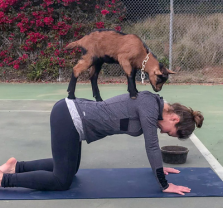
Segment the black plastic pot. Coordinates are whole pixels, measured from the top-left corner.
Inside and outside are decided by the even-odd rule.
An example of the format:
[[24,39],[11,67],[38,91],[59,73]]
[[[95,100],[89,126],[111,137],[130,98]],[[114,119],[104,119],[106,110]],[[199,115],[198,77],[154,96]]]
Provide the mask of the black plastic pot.
[[189,152],[188,148],[180,146],[165,146],[161,147],[161,149],[162,154],[163,162],[173,164],[182,164],[186,162],[188,152]]

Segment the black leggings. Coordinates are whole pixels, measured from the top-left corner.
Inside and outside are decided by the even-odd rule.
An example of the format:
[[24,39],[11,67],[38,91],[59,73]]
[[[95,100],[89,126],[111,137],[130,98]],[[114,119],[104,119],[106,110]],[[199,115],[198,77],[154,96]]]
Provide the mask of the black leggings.
[[51,114],[50,118],[51,132],[51,142],[52,152],[53,158],[37,160],[33,161],[25,162],[17,162],[15,174],[3,174],[3,178],[1,183],[2,187],[22,187],[40,190],[51,190],[55,191],[68,190],[72,182],[73,176],[75,175],[79,168],[81,156],[81,143],[79,139],[79,135],[74,125],[66,104],[64,99],[56,103],[53,108]]

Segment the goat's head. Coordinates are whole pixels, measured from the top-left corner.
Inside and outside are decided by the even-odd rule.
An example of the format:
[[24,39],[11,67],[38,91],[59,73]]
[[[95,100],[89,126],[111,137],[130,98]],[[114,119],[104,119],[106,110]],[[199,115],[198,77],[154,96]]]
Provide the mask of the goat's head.
[[157,92],[159,92],[162,88],[163,84],[168,80],[169,74],[174,74],[176,73],[166,68],[163,64],[158,62],[158,61],[153,55],[152,53],[151,55],[150,53],[148,62],[146,64],[145,68],[145,72],[147,72],[149,76],[149,79],[154,91]]

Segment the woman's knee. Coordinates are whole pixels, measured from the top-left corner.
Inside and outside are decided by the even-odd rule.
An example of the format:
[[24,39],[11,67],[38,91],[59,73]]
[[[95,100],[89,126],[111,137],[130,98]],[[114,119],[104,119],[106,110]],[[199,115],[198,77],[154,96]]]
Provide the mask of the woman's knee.
[[63,185],[59,187],[58,187],[57,191],[64,191],[69,190],[70,186],[71,185],[65,185],[67,184]]
[[71,182],[67,182],[65,183],[57,183],[57,184],[54,188],[55,191],[65,191],[69,189],[72,183]]

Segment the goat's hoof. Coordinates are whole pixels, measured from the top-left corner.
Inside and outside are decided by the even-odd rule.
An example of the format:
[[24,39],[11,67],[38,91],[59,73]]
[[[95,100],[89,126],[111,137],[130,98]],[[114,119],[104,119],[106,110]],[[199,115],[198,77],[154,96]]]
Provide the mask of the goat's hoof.
[[75,99],[77,98],[73,95],[68,95],[68,97],[66,98],[71,99]]
[[100,99],[96,99],[97,102],[103,101],[101,98]]
[[136,99],[138,97],[136,96],[131,96],[131,99]]
[[93,96],[97,102],[103,101],[101,97],[102,96]]

